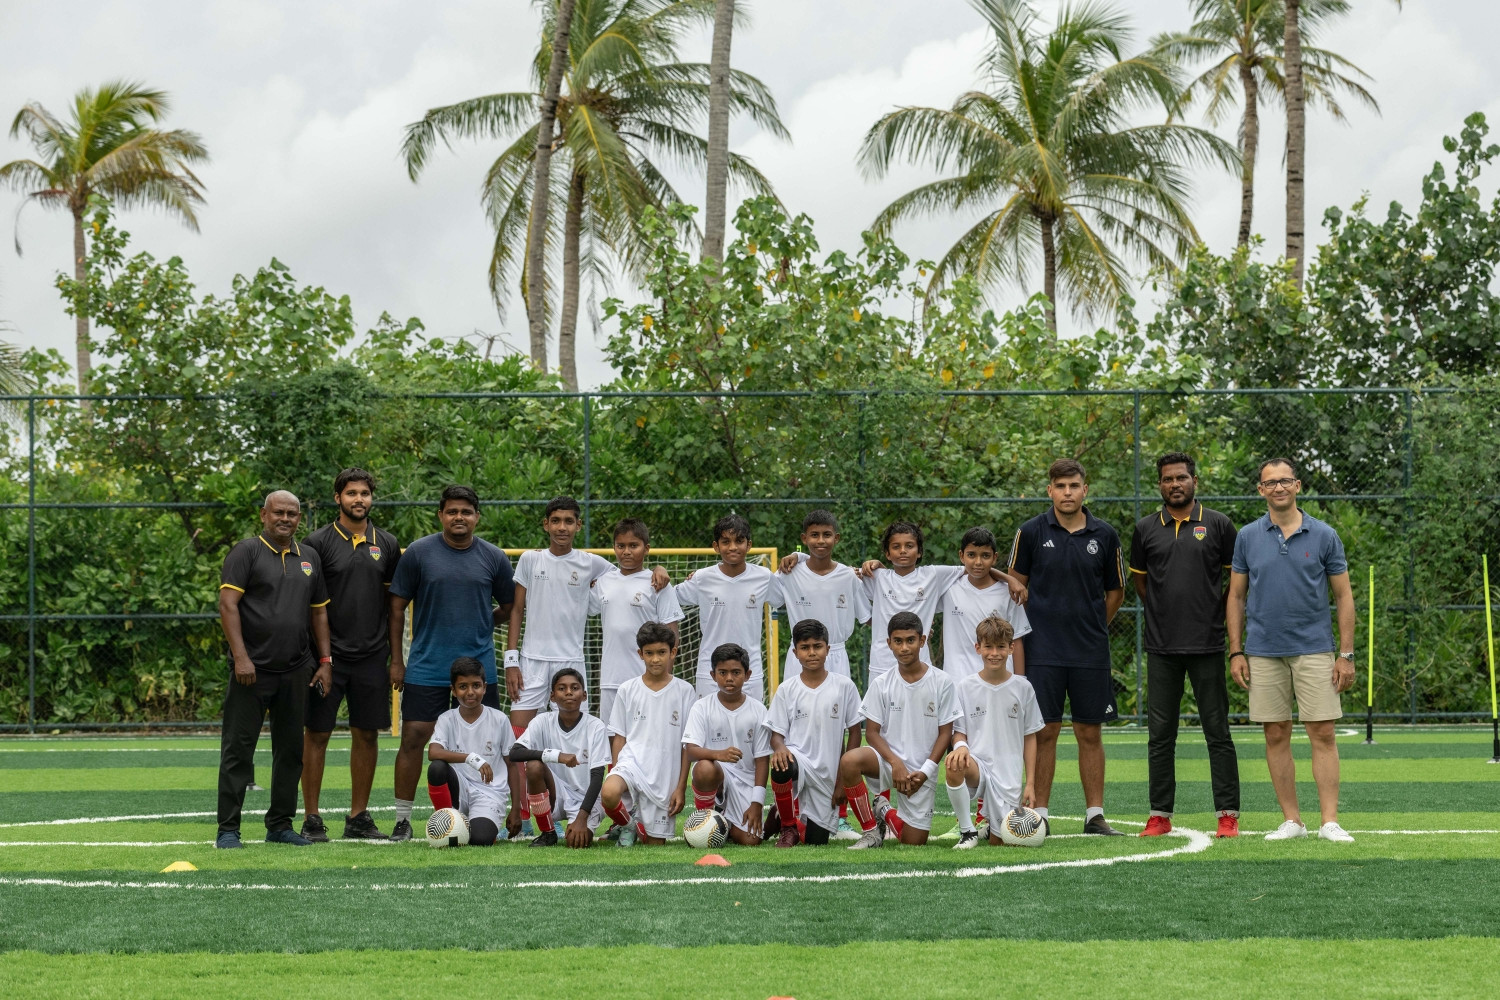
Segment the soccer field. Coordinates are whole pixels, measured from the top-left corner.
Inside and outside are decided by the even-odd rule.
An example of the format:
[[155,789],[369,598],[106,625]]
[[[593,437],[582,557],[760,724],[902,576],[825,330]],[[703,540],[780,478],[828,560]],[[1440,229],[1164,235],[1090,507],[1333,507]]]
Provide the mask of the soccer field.
[[[216,738],[53,738],[0,740],[0,987],[9,996],[128,996],[407,995],[446,988],[492,997],[844,997],[866,995],[973,998],[1005,991],[1102,996],[1494,996],[1500,911],[1500,766],[1488,766],[1488,731],[1456,728],[1387,728],[1367,747],[1352,726],[1341,731],[1343,824],[1358,838],[1354,845],[1213,839],[1205,747],[1185,729],[1179,748],[1178,832],[1160,839],[1083,837],[1072,744],[1062,744],[1053,813],[1053,837],[1040,849],[888,846],[880,850],[723,848],[731,868],[696,868],[697,852],[683,844],[576,852],[505,843],[491,849],[432,850],[424,844],[339,843],[298,848],[260,843],[257,834],[268,793],[249,793],[243,852],[212,849]],[[1119,827],[1137,831],[1147,812],[1144,732],[1108,730],[1108,814]],[[1239,730],[1245,830],[1264,832],[1278,822],[1257,731]],[[324,815],[336,835],[347,795],[347,744],[336,737],[329,753]],[[383,744],[373,814],[389,830],[392,739]],[[1310,825],[1317,814],[1305,739],[1297,739],[1299,789]],[[177,860],[197,871],[161,873]],[[260,776],[270,773],[263,739]]]

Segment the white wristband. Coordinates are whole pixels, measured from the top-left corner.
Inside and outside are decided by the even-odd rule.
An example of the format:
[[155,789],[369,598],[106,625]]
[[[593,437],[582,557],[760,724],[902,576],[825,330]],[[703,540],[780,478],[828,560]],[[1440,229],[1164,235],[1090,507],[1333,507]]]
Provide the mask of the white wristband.
[[466,764],[478,772],[487,763],[484,757],[476,753],[469,753],[466,758]]
[[560,751],[556,749],[543,749],[541,753],[541,759],[544,763],[551,764],[559,763]]
[[515,668],[519,669],[520,665],[520,657],[519,650],[515,649],[507,649],[504,653],[504,658],[503,660],[505,669]]
[[958,740],[953,743],[952,750],[956,751],[960,748],[968,749],[968,744],[963,740]]
[[923,761],[921,770],[929,781],[936,775],[938,767],[937,762],[930,759]]

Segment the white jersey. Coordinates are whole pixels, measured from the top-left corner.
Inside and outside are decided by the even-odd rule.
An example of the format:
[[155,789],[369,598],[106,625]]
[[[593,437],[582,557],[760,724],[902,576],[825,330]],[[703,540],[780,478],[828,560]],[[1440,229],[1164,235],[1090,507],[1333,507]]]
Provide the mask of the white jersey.
[[899,612],[913,612],[921,618],[924,635],[930,634],[933,620],[943,596],[966,572],[962,566],[933,566],[920,564],[904,576],[891,569],[882,568],[862,580],[872,603],[872,630],[869,675],[872,685],[875,678],[895,668],[896,661],[887,643],[889,619]]
[[653,590],[651,570],[643,569],[627,575],[614,566],[596,580],[589,597],[588,613],[601,615],[602,644],[599,686],[603,689],[617,688],[626,681],[642,675],[645,666],[638,653],[636,633],[646,622],[670,623],[679,621],[684,617],[674,587],[669,584],[660,591]]
[[767,710],[761,703],[746,697],[738,708],[730,711],[716,695],[698,700],[689,713],[687,726],[682,737],[683,744],[692,744],[707,750],[723,750],[733,746],[741,749],[742,757],[737,763],[718,762],[726,772],[734,771],[742,782],[754,783],[756,758],[770,756],[770,730],[766,728]]
[[699,609],[701,636],[697,665],[700,679],[710,675],[712,651],[721,644],[736,643],[747,649],[752,662],[749,666],[750,677],[757,679],[762,675],[761,650],[764,621],[764,606],[781,607],[783,600],[777,576],[767,568],[756,564],[747,564],[739,576],[725,576],[719,564],[697,570],[690,579],[677,586],[677,599],[683,606],[696,605]]
[[515,744],[528,749],[538,751],[553,749],[576,756],[579,764],[574,767],[558,764],[547,764],[555,780],[571,786],[581,795],[589,786],[591,778],[590,771],[596,767],[607,767],[611,759],[607,729],[601,720],[585,713],[571,731],[562,729],[557,711],[549,711],[538,714]]
[[1000,685],[992,684],[976,673],[957,682],[957,690],[963,716],[955,725],[955,731],[964,734],[971,755],[980,762],[984,774],[999,785],[998,790],[1008,805],[1018,804],[1024,784],[1024,736],[1040,731],[1044,725],[1033,688],[1025,677],[1014,675]]
[[857,625],[870,621],[870,605],[868,593],[850,566],[837,563],[828,574],[819,574],[806,567],[806,553],[799,553],[802,558],[791,573],[777,573],[789,621],[787,652],[783,674],[784,678],[795,676],[802,670],[790,640],[790,630],[801,621],[809,619],[821,622],[828,629],[830,650],[829,665],[847,664],[847,655],[839,656]]
[[553,555],[549,549],[523,551],[516,565],[513,582],[525,587],[525,622],[519,650],[529,659],[575,663],[583,660],[584,633],[589,609],[591,582],[614,568],[611,562],[596,554],[575,548],[563,556]]
[[907,683],[896,668],[872,680],[862,706],[864,717],[870,722],[878,724],[883,737],[909,770],[918,770],[929,757],[940,727],[945,724],[958,722],[962,715],[954,681],[941,670],[928,666],[923,676],[914,683]]
[[[447,710],[436,721],[430,742],[452,752],[467,754],[478,754],[490,764],[495,778],[494,785],[505,785],[505,767],[502,761],[515,741],[511,724],[505,714],[490,706],[482,706],[480,716],[472,724],[464,721],[458,708]],[[479,781],[476,773],[474,780]]]
[[977,624],[992,613],[997,613],[1014,627],[1014,638],[1020,638],[1032,631],[1024,609],[1010,598],[1008,585],[995,580],[989,588],[977,589],[966,574],[944,594],[941,604],[943,619],[943,669],[956,681],[978,673],[984,664],[975,648]]
[[796,753],[800,767],[834,776],[843,753],[847,729],[863,720],[860,696],[851,679],[830,672],[819,686],[811,687],[804,683],[801,674],[778,685],[766,720],[769,730],[781,736],[787,747]]
[[615,699],[608,728],[610,735],[624,735],[626,742],[619,756],[620,767],[630,763],[650,787],[645,790],[665,803],[679,779],[683,737],[688,716],[697,699],[694,686],[675,676],[661,691],[653,691],[645,685],[644,677],[636,677],[621,685]]

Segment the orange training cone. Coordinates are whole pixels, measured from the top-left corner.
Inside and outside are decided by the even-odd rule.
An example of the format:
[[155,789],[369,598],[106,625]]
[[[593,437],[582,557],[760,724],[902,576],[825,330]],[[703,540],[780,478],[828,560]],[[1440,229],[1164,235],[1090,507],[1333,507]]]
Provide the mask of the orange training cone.
[[721,855],[717,854],[707,854],[696,861],[694,865],[703,866],[728,867],[732,864]]

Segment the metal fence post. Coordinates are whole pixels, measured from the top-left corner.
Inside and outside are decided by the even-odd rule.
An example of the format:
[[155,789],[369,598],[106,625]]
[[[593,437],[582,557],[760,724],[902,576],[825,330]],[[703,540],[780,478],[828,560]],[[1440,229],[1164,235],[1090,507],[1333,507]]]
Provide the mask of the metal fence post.
[[584,454],[583,467],[582,530],[584,537],[584,548],[588,548],[591,544],[590,523],[591,489],[591,394],[586,393],[582,396],[583,408],[583,450]]
[[865,421],[868,392],[860,394],[858,403],[856,435],[857,440],[858,476],[856,487],[859,507],[859,557],[861,565],[867,558],[869,530],[866,475]]
[[1403,535],[1406,547],[1406,565],[1404,569],[1404,602],[1406,606],[1406,637],[1405,666],[1406,684],[1408,689],[1410,722],[1415,725],[1417,719],[1417,706],[1415,652],[1416,642],[1415,627],[1415,567],[1414,556],[1411,491],[1412,487],[1414,438],[1412,390],[1406,388],[1403,393],[1404,426],[1403,431]]
[[36,730],[36,480],[35,457],[36,421],[36,397],[28,399],[28,731],[33,734]]
[[[1134,517],[1137,521],[1142,517],[1141,504],[1141,395],[1138,389],[1133,395],[1133,418],[1134,470],[1133,475]],[[1145,714],[1143,703],[1143,678],[1142,674],[1144,611],[1143,605],[1135,615],[1136,716],[1138,723],[1144,724]],[[1137,605],[1142,603],[1137,596]]]

